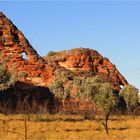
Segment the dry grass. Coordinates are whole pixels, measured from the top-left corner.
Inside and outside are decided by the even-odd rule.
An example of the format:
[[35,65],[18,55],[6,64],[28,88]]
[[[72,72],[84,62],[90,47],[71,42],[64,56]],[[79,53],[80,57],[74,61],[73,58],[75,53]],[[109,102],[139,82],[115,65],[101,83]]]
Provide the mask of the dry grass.
[[[120,140],[139,140],[140,138],[140,117],[136,117],[134,121],[131,117],[127,116],[119,116],[111,117],[111,119],[109,122],[109,134],[108,136],[106,135],[104,130],[97,121],[85,120],[82,116],[64,115],[51,115],[45,114],[47,115],[30,115],[28,116],[27,125],[27,135],[28,135],[27,139],[44,140],[56,140],[60,139],[71,140]],[[7,140],[18,140],[25,139],[24,134],[25,126],[24,119],[24,115],[2,115],[1,113],[0,118],[0,139]]]

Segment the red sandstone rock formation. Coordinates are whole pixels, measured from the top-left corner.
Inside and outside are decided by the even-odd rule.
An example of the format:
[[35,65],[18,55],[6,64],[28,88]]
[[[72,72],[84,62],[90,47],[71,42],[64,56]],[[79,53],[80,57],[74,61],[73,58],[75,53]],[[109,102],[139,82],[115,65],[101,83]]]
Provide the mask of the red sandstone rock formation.
[[[41,57],[40,57],[30,44],[26,38],[24,36],[21,31],[18,30],[16,26],[14,26],[12,22],[2,13],[0,13],[0,61],[2,62],[6,60],[7,68],[10,69],[13,65],[14,67],[14,71],[18,74],[22,72],[26,72],[28,76],[24,79],[20,80],[26,82],[36,85],[46,86],[51,82],[55,75],[53,72],[53,68],[62,70],[60,71],[64,71],[68,70],[72,73],[81,76],[81,72],[82,72],[82,76],[89,76],[102,75],[103,80],[108,80],[113,86],[113,88],[118,90],[120,89],[120,85],[124,85],[128,84],[124,77],[121,74],[111,62],[106,58],[105,58],[96,51],[95,50],[80,48],[67,51],[58,52],[50,54],[46,57],[46,61]],[[26,59],[22,56],[24,52],[27,57]]]
[[123,86],[128,84],[126,80],[121,74],[118,70],[115,65],[114,65],[106,58],[101,55],[96,51],[91,49],[83,48],[78,48],[74,49],[60,52],[52,52],[44,59],[50,63],[55,63],[55,65],[59,66],[71,71],[72,72],[78,74],[76,75],[80,75],[82,72],[82,76],[86,76],[84,77],[90,76],[90,77],[92,76],[101,75],[101,76],[104,81],[108,81],[112,84],[114,89],[119,90],[120,90],[120,85],[122,85]]
[[[21,72],[26,72],[28,76],[27,77],[26,79],[20,79],[25,81],[33,84],[41,85],[44,85],[44,87],[51,76],[51,68],[44,62],[43,58],[38,55],[35,49],[33,49],[33,48],[28,41],[24,36],[21,31],[19,31],[15,25],[2,13],[0,13],[0,49],[1,57],[0,61],[2,61],[6,60],[7,64],[7,68],[10,69],[12,65],[13,67],[14,65],[14,71],[18,74],[23,73]],[[24,58],[24,55],[26,55],[26,58]],[[44,79],[45,79],[45,81],[41,80]]]

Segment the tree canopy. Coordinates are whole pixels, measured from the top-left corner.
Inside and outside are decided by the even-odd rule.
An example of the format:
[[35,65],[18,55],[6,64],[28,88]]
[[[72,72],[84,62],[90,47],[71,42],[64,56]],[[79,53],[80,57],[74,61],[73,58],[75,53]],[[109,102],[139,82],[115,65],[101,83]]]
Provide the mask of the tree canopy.
[[129,109],[132,109],[134,107],[138,104],[139,99],[138,95],[139,91],[135,86],[131,85],[127,85],[123,87],[120,91],[120,95],[123,96],[127,105],[128,110]]

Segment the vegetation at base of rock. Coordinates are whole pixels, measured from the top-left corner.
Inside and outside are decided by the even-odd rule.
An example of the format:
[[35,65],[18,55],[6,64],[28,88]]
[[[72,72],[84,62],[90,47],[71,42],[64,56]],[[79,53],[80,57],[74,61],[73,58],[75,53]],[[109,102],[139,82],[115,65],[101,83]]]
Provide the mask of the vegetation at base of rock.
[[[106,133],[108,133],[108,122],[110,114],[112,109],[116,108],[118,105],[120,96],[117,94],[115,92],[112,88],[110,83],[106,82],[104,82],[100,76],[91,77],[83,78],[85,77],[75,76],[74,79],[70,82],[69,83],[68,76],[66,73],[57,71],[55,80],[54,80],[52,85],[50,85],[50,89],[52,89],[51,91],[59,98],[61,98],[63,102],[63,107],[65,101],[70,94],[72,97],[80,99],[82,101],[87,101],[91,103],[95,106],[101,111],[103,116],[102,118],[102,122],[101,122],[106,130]],[[137,89],[133,86],[129,85],[125,87],[120,91],[120,94],[125,100],[127,105],[128,110],[131,105],[131,109],[132,107],[136,107],[138,103],[138,89]],[[76,89],[73,93],[71,93],[72,91],[71,90],[74,86]],[[67,83],[67,89],[65,86]],[[132,97],[131,99],[129,98]]]
[[131,85],[128,85],[126,86],[121,89],[119,94],[121,95],[119,96],[123,96],[125,100],[127,107],[131,114],[132,113],[133,113],[134,108],[138,105],[139,100],[139,96],[138,95],[139,91],[135,86]]
[[83,100],[88,100],[89,102],[93,102],[94,105],[102,112],[103,116],[103,120],[102,124],[103,124],[105,128],[107,133],[108,133],[108,122],[109,116],[111,112],[112,109],[117,106],[118,102],[118,101],[117,97],[113,94],[113,91],[111,85],[108,83],[102,83],[99,77],[94,77],[96,78],[79,79],[79,78],[74,79],[74,84],[76,85],[77,89],[77,90],[74,95],[79,98]]
[[70,85],[72,84],[68,83],[70,84],[66,87],[64,86],[68,81],[68,76],[66,76],[66,73],[62,72],[61,72],[58,70],[55,71],[56,76],[53,80],[53,82],[49,85],[49,89],[53,92],[51,93],[54,93],[55,97],[61,99],[63,104],[63,109],[65,105],[65,100],[67,99],[70,94],[71,87]]
[[108,133],[108,122],[110,114],[112,109],[116,107],[118,103],[117,97],[115,97],[115,94],[114,96],[113,91],[109,83],[104,83],[99,87],[100,88],[96,90],[98,90],[98,94],[97,91],[94,96],[93,95],[92,99],[95,103],[98,108],[99,106],[99,108],[102,112],[103,116],[103,120],[102,123],[105,128],[107,135]]
[[81,99],[81,100],[85,100],[90,101],[92,100],[92,96],[97,92],[97,89],[102,82],[99,76],[95,76],[97,77],[90,77],[86,78],[80,77],[75,77],[73,83],[73,84],[76,88],[77,89],[73,94],[72,96],[75,97],[77,97]]
[[16,63],[14,66],[14,64],[9,68],[7,68],[6,63],[2,62],[4,63],[0,63],[0,90],[2,91],[7,89],[12,86],[18,81],[22,78],[24,78],[28,76],[27,72],[23,71],[24,72],[20,71],[18,75],[16,71],[15,72],[16,67]]
[[15,85],[14,84],[17,80],[17,79],[14,73],[9,73],[11,72],[6,70],[6,66],[2,64],[0,64],[0,91],[2,91],[8,89],[11,85]]

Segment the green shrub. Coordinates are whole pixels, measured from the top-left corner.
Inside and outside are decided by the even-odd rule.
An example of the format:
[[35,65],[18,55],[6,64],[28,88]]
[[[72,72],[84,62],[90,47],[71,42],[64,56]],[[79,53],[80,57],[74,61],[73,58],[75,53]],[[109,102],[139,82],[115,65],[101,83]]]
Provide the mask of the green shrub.
[[19,78],[23,78],[28,77],[28,73],[25,71],[23,71],[19,73]]
[[138,95],[139,91],[135,86],[131,85],[127,85],[123,87],[120,91],[120,96],[123,96],[125,101],[127,105],[127,107],[130,113],[133,113],[133,109],[138,105],[139,98]]

